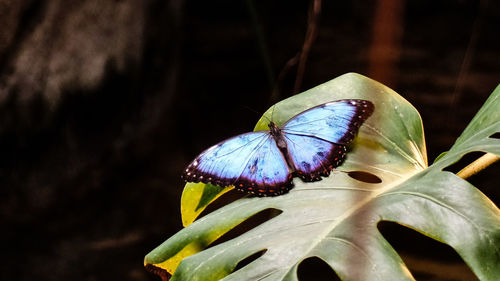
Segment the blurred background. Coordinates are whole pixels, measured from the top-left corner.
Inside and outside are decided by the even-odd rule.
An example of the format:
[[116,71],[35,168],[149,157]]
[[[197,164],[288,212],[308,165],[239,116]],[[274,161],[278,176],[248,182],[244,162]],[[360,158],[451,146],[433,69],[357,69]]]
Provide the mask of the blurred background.
[[[180,229],[179,201],[184,184],[180,178],[181,170],[202,150],[230,136],[251,130],[262,113],[275,102],[349,72],[357,72],[386,84],[411,102],[422,114],[430,161],[449,148],[500,81],[500,2],[483,0],[372,0],[334,1],[236,0],[200,1],[178,0],[121,0],[109,1],[87,0],[0,0],[0,242],[0,280],[160,280],[143,268],[144,255]],[[417,280],[475,280],[474,276],[451,248],[395,225],[383,224],[379,228],[402,256]],[[500,166],[496,164],[470,180],[498,205],[500,198],[497,179]],[[308,260],[299,269],[300,280],[332,280],[335,273],[320,261]]]

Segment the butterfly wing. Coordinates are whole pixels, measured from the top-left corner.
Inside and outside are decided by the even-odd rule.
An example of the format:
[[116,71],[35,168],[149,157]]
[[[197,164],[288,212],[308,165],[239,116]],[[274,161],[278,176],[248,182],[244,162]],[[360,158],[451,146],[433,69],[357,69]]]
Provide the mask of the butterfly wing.
[[321,176],[328,176],[333,168],[339,166],[345,158],[346,152],[346,145],[337,144],[314,137],[301,135],[292,134],[288,133],[283,136],[287,144],[288,156],[290,164],[293,168],[295,174],[305,181],[314,181],[321,180]]
[[306,181],[311,181],[320,180],[322,176],[328,176],[331,170],[341,164],[345,158],[346,152],[346,144],[353,140],[359,128],[362,124],[374,111],[374,106],[370,101],[362,100],[352,99],[350,100],[342,100],[326,103],[310,109],[298,114],[284,124],[281,131],[287,144],[288,156],[289,161],[294,170],[294,173]]
[[269,134],[269,132],[253,132],[234,137],[224,141],[204,151],[188,166],[183,175],[184,180],[191,182],[199,182],[210,183],[221,186],[226,186],[233,185],[238,189],[261,196],[282,194],[290,189],[292,185],[292,176],[285,160],[274,140]]
[[350,99],[348,100],[341,100],[327,103],[317,106],[298,114],[288,121],[282,127],[283,133],[288,134],[307,135],[338,144],[347,144],[354,138],[359,128],[366,119],[373,113],[374,107],[373,103],[366,100]]
[[274,139],[270,135],[251,155],[246,162],[246,165],[238,180],[236,180],[234,184],[237,189],[261,196],[274,195],[279,195],[285,193],[292,188],[292,175],[285,159],[283,155],[278,148]]

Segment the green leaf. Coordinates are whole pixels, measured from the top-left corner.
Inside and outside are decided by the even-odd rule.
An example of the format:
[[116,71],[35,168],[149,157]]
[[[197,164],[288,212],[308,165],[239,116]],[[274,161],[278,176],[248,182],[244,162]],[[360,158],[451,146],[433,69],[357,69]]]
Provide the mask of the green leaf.
[[193,222],[209,204],[216,200],[219,197],[233,188],[234,187],[221,187],[210,184],[198,183],[187,183],[184,188],[183,193],[181,199],[181,210],[183,226],[187,226]]
[[[487,197],[466,181],[442,169],[456,161],[468,151],[480,150],[498,154],[500,150],[500,140],[489,137],[499,131],[498,100],[500,93],[497,89],[452,148],[428,168],[421,120],[417,111],[405,100],[387,87],[358,74],[346,74],[301,94],[281,102],[272,107],[257,124],[256,129],[264,129],[270,118],[280,124],[301,111],[325,102],[345,98],[360,98],[370,100],[375,103],[375,113],[362,127],[345,163],[324,180],[312,183],[304,183],[299,179],[294,180],[295,187],[287,194],[277,197],[240,199],[199,219],[160,245],[145,257],[145,262],[175,273],[171,280],[297,280],[296,270],[301,261],[309,257],[319,257],[331,266],[343,280],[415,280],[397,253],[378,231],[377,224],[381,221],[393,221],[411,228],[453,247],[481,280],[496,280],[500,274],[500,211]],[[276,209],[282,211],[279,215],[235,238],[219,245],[207,248],[216,239],[248,218],[266,209]],[[374,175],[380,179],[380,183],[363,182],[348,176],[355,170]],[[264,250],[264,255],[233,273],[239,261]],[[199,208],[199,202],[185,202],[187,208]]]
[[440,155],[435,163],[442,167],[448,166],[459,160],[464,154],[475,151],[489,152],[500,156],[500,152],[499,139],[490,137],[494,134],[500,132],[500,86],[498,86],[461,135],[450,150],[444,155]]

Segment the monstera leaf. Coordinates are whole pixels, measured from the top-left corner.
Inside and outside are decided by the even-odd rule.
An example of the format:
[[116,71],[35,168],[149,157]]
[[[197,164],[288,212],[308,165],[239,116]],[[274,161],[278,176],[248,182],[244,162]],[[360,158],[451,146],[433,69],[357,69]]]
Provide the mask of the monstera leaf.
[[[500,139],[490,137],[500,131],[500,86],[492,95],[452,148],[428,168],[422,123],[418,112],[405,100],[389,88],[358,74],[347,74],[274,105],[257,124],[256,129],[266,129],[270,118],[280,125],[294,115],[309,108],[329,101],[347,98],[367,99],[375,103],[375,113],[362,127],[344,164],[322,181],[307,184],[298,179],[294,180],[295,187],[286,195],[264,198],[248,197],[237,200],[194,221],[203,209],[218,196],[230,189],[201,184],[187,184],[182,199],[183,222],[188,226],[156,248],[145,257],[145,264],[174,274],[171,280],[297,280],[297,267],[305,258],[318,257],[330,265],[343,280],[415,280],[397,253],[378,231],[377,224],[382,221],[391,221],[406,226],[453,247],[481,280],[497,280],[500,275],[500,211],[487,197],[465,180],[443,169],[457,161],[465,154],[472,151],[482,151],[500,155]],[[268,209],[280,210],[280,214],[235,238],[215,246],[209,247],[212,242],[253,215]],[[258,252],[264,253],[252,262],[233,272],[239,262]],[[353,174],[371,175],[368,181]]]

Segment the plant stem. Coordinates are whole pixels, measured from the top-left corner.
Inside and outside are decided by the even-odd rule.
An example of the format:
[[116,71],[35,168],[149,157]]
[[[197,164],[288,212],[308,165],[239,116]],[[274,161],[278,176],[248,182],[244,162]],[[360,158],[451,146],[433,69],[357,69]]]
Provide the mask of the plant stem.
[[476,160],[458,172],[457,175],[458,176],[464,179],[465,179],[475,174],[489,166],[499,160],[500,160],[500,157],[496,155],[491,153],[487,153]]

